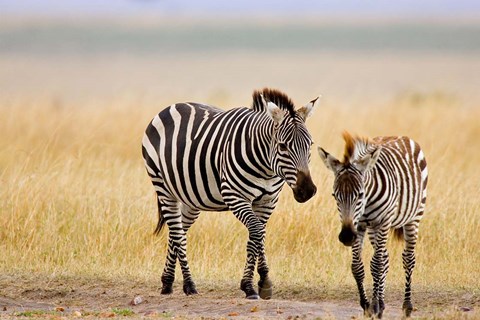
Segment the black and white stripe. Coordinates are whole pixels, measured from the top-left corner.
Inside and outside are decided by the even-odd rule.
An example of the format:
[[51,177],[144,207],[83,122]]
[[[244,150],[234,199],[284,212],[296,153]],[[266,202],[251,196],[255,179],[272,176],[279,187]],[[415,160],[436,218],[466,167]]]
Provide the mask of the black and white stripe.
[[[425,157],[419,145],[409,137],[377,137],[372,140],[354,137],[345,131],[344,136],[346,144],[343,162],[336,159],[321,148],[317,149],[326,166],[334,172],[335,176],[333,195],[336,200],[342,224],[339,240],[344,244],[352,247],[352,272],[357,283],[361,305],[367,315],[381,317],[384,309],[384,299],[385,281],[389,266],[389,260],[386,244],[389,232],[392,228],[398,237],[403,237],[405,241],[403,256],[403,264],[406,274],[405,293],[403,305],[404,315],[409,317],[413,308],[411,301],[411,277],[415,262],[415,247],[418,236],[418,226],[424,212],[427,193],[428,172]],[[365,232],[367,232],[369,240],[375,250],[371,263],[371,271],[374,282],[372,301],[368,301],[363,284],[365,274],[361,256]]]
[[260,297],[268,299],[271,295],[271,283],[268,277],[268,267],[264,253],[265,226],[277,203],[279,194],[285,181],[292,188],[296,201],[305,202],[315,194],[316,188],[311,179],[308,165],[312,140],[304,122],[312,111],[317,98],[298,110],[286,95],[276,90],[254,91],[252,108],[240,108],[224,111],[212,106],[195,103],[179,103],[166,108],[156,116],[147,127],[142,143],[142,150],[147,171],[156,190],[159,213],[159,221],[155,232],[159,233],[165,223],[169,229],[169,244],[165,268],[162,277],[162,293],[171,293],[177,258],[180,264],[184,280],[184,291],[187,295],[197,293],[189,268],[186,255],[186,233],[201,211],[221,211],[230,210],[248,229],[247,259],[241,286],[248,298],[259,298],[253,287],[254,268],[258,261]]

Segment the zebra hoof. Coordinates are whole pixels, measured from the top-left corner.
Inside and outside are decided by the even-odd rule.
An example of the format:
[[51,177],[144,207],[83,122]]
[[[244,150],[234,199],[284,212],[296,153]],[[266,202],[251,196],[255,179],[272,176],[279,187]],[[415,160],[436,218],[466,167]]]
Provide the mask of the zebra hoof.
[[411,314],[413,310],[413,306],[411,302],[404,302],[402,307],[403,311],[404,314],[403,319],[406,319],[411,317]]
[[168,294],[172,294],[173,292],[173,288],[172,284],[168,284],[170,285],[163,285],[162,289],[161,290],[161,294],[165,295]]
[[173,292],[173,287],[174,277],[164,274],[163,273],[161,279],[162,285],[161,294],[172,294]]
[[259,299],[259,295],[258,294],[253,288],[253,286],[251,280],[243,279],[242,279],[241,283],[240,288],[246,295],[246,299],[253,300],[257,300]]
[[259,294],[260,298],[267,300],[271,299],[273,295],[273,285],[270,279],[268,278],[267,278],[263,280],[260,280],[258,284]]
[[198,290],[197,292],[196,287],[193,281],[187,281],[189,282],[185,282],[183,286],[183,290],[184,292],[187,296],[190,295],[198,294]]
[[364,311],[364,316],[366,317],[368,316],[369,318],[370,314],[368,312],[370,306],[369,302],[365,300],[361,300],[360,303],[361,306]]
[[381,319],[382,315],[382,311],[380,309],[379,302],[373,299],[368,309],[368,316],[367,314],[367,310],[365,310],[366,316],[375,319]]

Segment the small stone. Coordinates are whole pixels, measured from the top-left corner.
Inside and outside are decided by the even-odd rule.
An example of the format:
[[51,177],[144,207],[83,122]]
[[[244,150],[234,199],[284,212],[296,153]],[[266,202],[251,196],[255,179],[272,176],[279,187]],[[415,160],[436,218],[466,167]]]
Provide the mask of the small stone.
[[472,308],[466,307],[459,307],[459,311],[466,312],[468,312],[472,310]]
[[144,302],[144,299],[140,296],[136,296],[130,303],[130,305],[138,305]]
[[57,312],[64,312],[65,311],[64,307],[56,307],[55,310]]
[[7,307],[5,305],[2,310],[5,311],[7,311]]
[[239,316],[239,313],[237,312],[231,312],[227,315],[229,316],[233,316],[231,317],[235,316]]
[[252,307],[250,311],[251,312],[258,312],[259,311],[259,307],[256,305]]
[[75,311],[72,313],[73,317],[81,317],[82,315],[83,314],[79,311]]

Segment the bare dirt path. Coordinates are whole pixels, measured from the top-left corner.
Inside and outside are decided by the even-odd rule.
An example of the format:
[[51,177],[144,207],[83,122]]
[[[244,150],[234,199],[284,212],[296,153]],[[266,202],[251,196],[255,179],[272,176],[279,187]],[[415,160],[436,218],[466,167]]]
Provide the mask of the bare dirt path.
[[[149,317],[154,317],[171,318],[169,317],[212,319],[232,318],[239,319],[316,319],[320,318],[337,319],[351,319],[360,318],[362,314],[358,306],[344,301],[330,301],[308,302],[283,300],[279,299],[250,301],[244,299],[220,298],[207,294],[201,294],[191,297],[187,297],[179,293],[166,297],[151,296],[145,297],[141,296],[144,301],[138,305],[132,306],[129,301],[110,303],[102,300],[92,301],[73,301],[61,303],[47,303],[40,301],[23,300],[0,297],[0,308],[6,311],[0,311],[1,316],[12,316],[26,314],[30,311],[39,316],[43,314],[56,315],[92,315],[102,317],[112,317],[126,309],[133,311],[133,315]],[[397,308],[389,308],[386,314],[389,318],[401,318],[401,311]]]
[[[191,319],[360,319],[364,316],[357,303],[356,292],[351,290],[341,290],[336,292],[323,290],[313,291],[304,290],[296,296],[296,290],[284,291],[278,290],[274,300],[244,300],[242,293],[229,285],[207,284],[200,284],[201,293],[194,296],[185,296],[178,285],[174,287],[175,291],[172,295],[165,296],[160,294],[157,286],[141,282],[131,281],[88,279],[31,278],[0,275],[0,318],[42,317],[53,318],[76,317],[137,317]],[[459,317],[466,319],[480,319],[480,298],[476,292],[417,292],[415,318],[455,319]],[[384,319],[400,319],[402,315],[401,306],[401,292],[394,292],[387,296],[387,305],[384,315]],[[136,297],[141,297],[141,303],[134,305],[130,302]]]

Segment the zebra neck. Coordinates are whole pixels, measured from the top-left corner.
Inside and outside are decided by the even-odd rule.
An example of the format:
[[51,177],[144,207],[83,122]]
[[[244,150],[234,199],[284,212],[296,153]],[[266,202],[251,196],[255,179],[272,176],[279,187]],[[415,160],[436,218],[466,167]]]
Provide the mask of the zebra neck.
[[374,180],[373,171],[375,170],[373,167],[373,169],[365,173],[364,176],[365,194],[367,197],[368,198],[375,189],[376,191],[377,184],[375,178]]
[[266,178],[271,178],[275,176],[272,165],[272,153],[274,134],[274,123],[265,116],[254,120],[248,134],[249,136],[250,145],[247,149],[247,156],[255,166],[259,173]]

